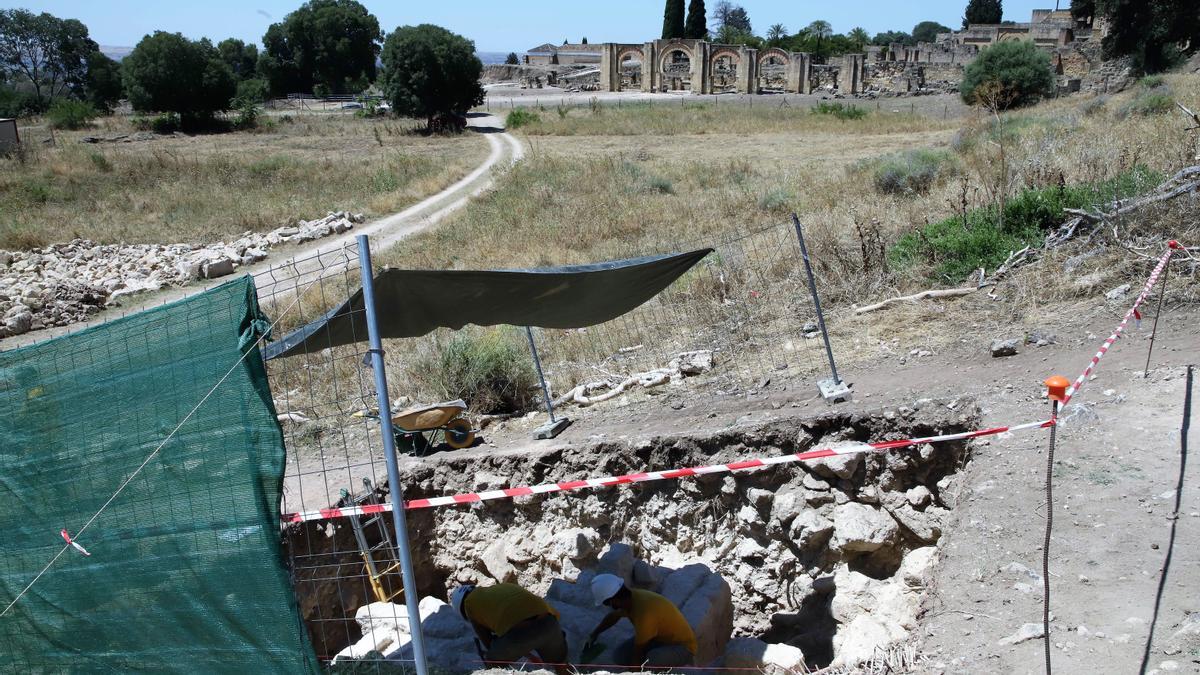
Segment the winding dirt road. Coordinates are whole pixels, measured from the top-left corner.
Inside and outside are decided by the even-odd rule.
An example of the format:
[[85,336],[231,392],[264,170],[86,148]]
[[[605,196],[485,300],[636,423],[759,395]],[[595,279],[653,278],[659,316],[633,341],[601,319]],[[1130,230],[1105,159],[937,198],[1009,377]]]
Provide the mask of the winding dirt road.
[[[257,264],[238,268],[237,273],[255,275],[260,302],[271,300],[278,304],[286,294],[323,275],[336,273],[357,265],[355,238],[359,235],[370,235],[373,253],[385,250],[404,238],[436,226],[446,217],[492,186],[496,176],[524,157],[525,149],[516,138],[504,131],[503,119],[493,115],[473,114],[468,121],[469,129],[484,136],[490,147],[490,153],[481,165],[447,188],[408,207],[402,211],[364,224],[345,234],[320,240],[296,247],[275,249],[267,259]],[[174,287],[136,297],[136,304],[106,310],[81,323],[33,332],[0,341],[0,351],[17,348],[100,324],[148,308],[175,301],[228,281],[230,277],[199,281],[184,287]]]

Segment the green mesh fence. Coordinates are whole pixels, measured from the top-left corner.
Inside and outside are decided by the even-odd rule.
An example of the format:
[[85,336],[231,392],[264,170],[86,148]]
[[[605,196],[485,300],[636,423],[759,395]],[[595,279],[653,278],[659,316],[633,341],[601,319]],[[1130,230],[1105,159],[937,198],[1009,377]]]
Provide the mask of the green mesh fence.
[[254,342],[267,326],[258,311],[253,282],[247,277],[189,299],[34,346],[0,354],[0,609],[8,605],[64,546],[60,529],[76,534],[249,349],[249,355],[79,538],[91,558],[69,549],[0,620],[0,669],[9,672],[314,672],[318,669],[296,606],[279,541],[279,505],[285,452],[262,362]]

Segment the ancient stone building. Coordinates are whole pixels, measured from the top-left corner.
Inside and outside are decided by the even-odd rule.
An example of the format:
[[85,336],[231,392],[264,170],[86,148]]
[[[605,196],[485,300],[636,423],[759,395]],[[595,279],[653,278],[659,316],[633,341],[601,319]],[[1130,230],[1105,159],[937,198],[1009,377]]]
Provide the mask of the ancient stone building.
[[579,44],[573,44],[555,45],[547,43],[529,50],[524,57],[524,63],[528,65],[587,65],[600,63],[601,45]]

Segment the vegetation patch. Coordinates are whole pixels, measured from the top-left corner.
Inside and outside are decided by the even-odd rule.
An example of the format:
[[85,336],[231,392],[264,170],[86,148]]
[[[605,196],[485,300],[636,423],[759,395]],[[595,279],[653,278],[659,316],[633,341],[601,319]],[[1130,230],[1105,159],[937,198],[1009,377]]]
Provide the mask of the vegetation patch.
[[856,166],[857,171],[869,173],[876,190],[884,194],[901,195],[927,194],[935,185],[942,184],[946,179],[958,174],[960,170],[956,156],[948,150],[919,149],[891,155],[876,160],[863,162]]
[[485,329],[468,329],[454,332],[448,340],[431,339],[424,341],[415,358],[406,365],[406,378],[418,390],[444,400],[463,398],[475,411],[487,414],[520,413],[531,408],[536,399],[537,380],[525,342],[516,330],[508,326]]
[[1061,187],[1057,186],[1026,190],[1007,202],[1002,211],[995,207],[980,208],[968,212],[965,218],[957,216],[932,223],[902,236],[889,251],[889,262],[897,268],[925,265],[930,266],[929,276],[936,280],[956,283],[966,278],[980,268],[993,269],[1003,263],[1010,253],[1040,242],[1047,231],[1064,222],[1064,208],[1083,209],[1139,194],[1162,181],[1163,176],[1142,167],[1137,167],[1108,181]]
[[866,118],[869,114],[867,110],[849,104],[820,102],[810,110],[811,114],[818,115],[828,115],[841,120],[858,120]]
[[505,125],[508,130],[516,130],[541,121],[539,113],[522,109],[516,109],[507,114]]

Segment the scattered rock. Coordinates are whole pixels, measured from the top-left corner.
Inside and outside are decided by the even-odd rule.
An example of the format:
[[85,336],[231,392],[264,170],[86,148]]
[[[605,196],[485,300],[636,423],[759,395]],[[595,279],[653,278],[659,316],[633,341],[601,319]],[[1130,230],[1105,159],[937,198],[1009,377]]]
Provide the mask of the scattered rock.
[[832,544],[835,549],[840,551],[871,552],[877,550],[894,541],[899,532],[896,522],[884,511],[858,503],[852,502],[837,506],[834,510],[834,531]]
[[1109,291],[1105,294],[1106,299],[1112,301],[1118,300],[1124,298],[1129,292],[1131,288],[1131,284],[1124,284]]
[[1015,633],[998,641],[999,646],[1008,646],[1018,644],[1030,640],[1045,637],[1043,624],[1039,623],[1025,623]]
[[1006,340],[994,340],[991,345],[991,355],[995,358],[1017,355],[1019,341],[1015,339],[1008,339]]

